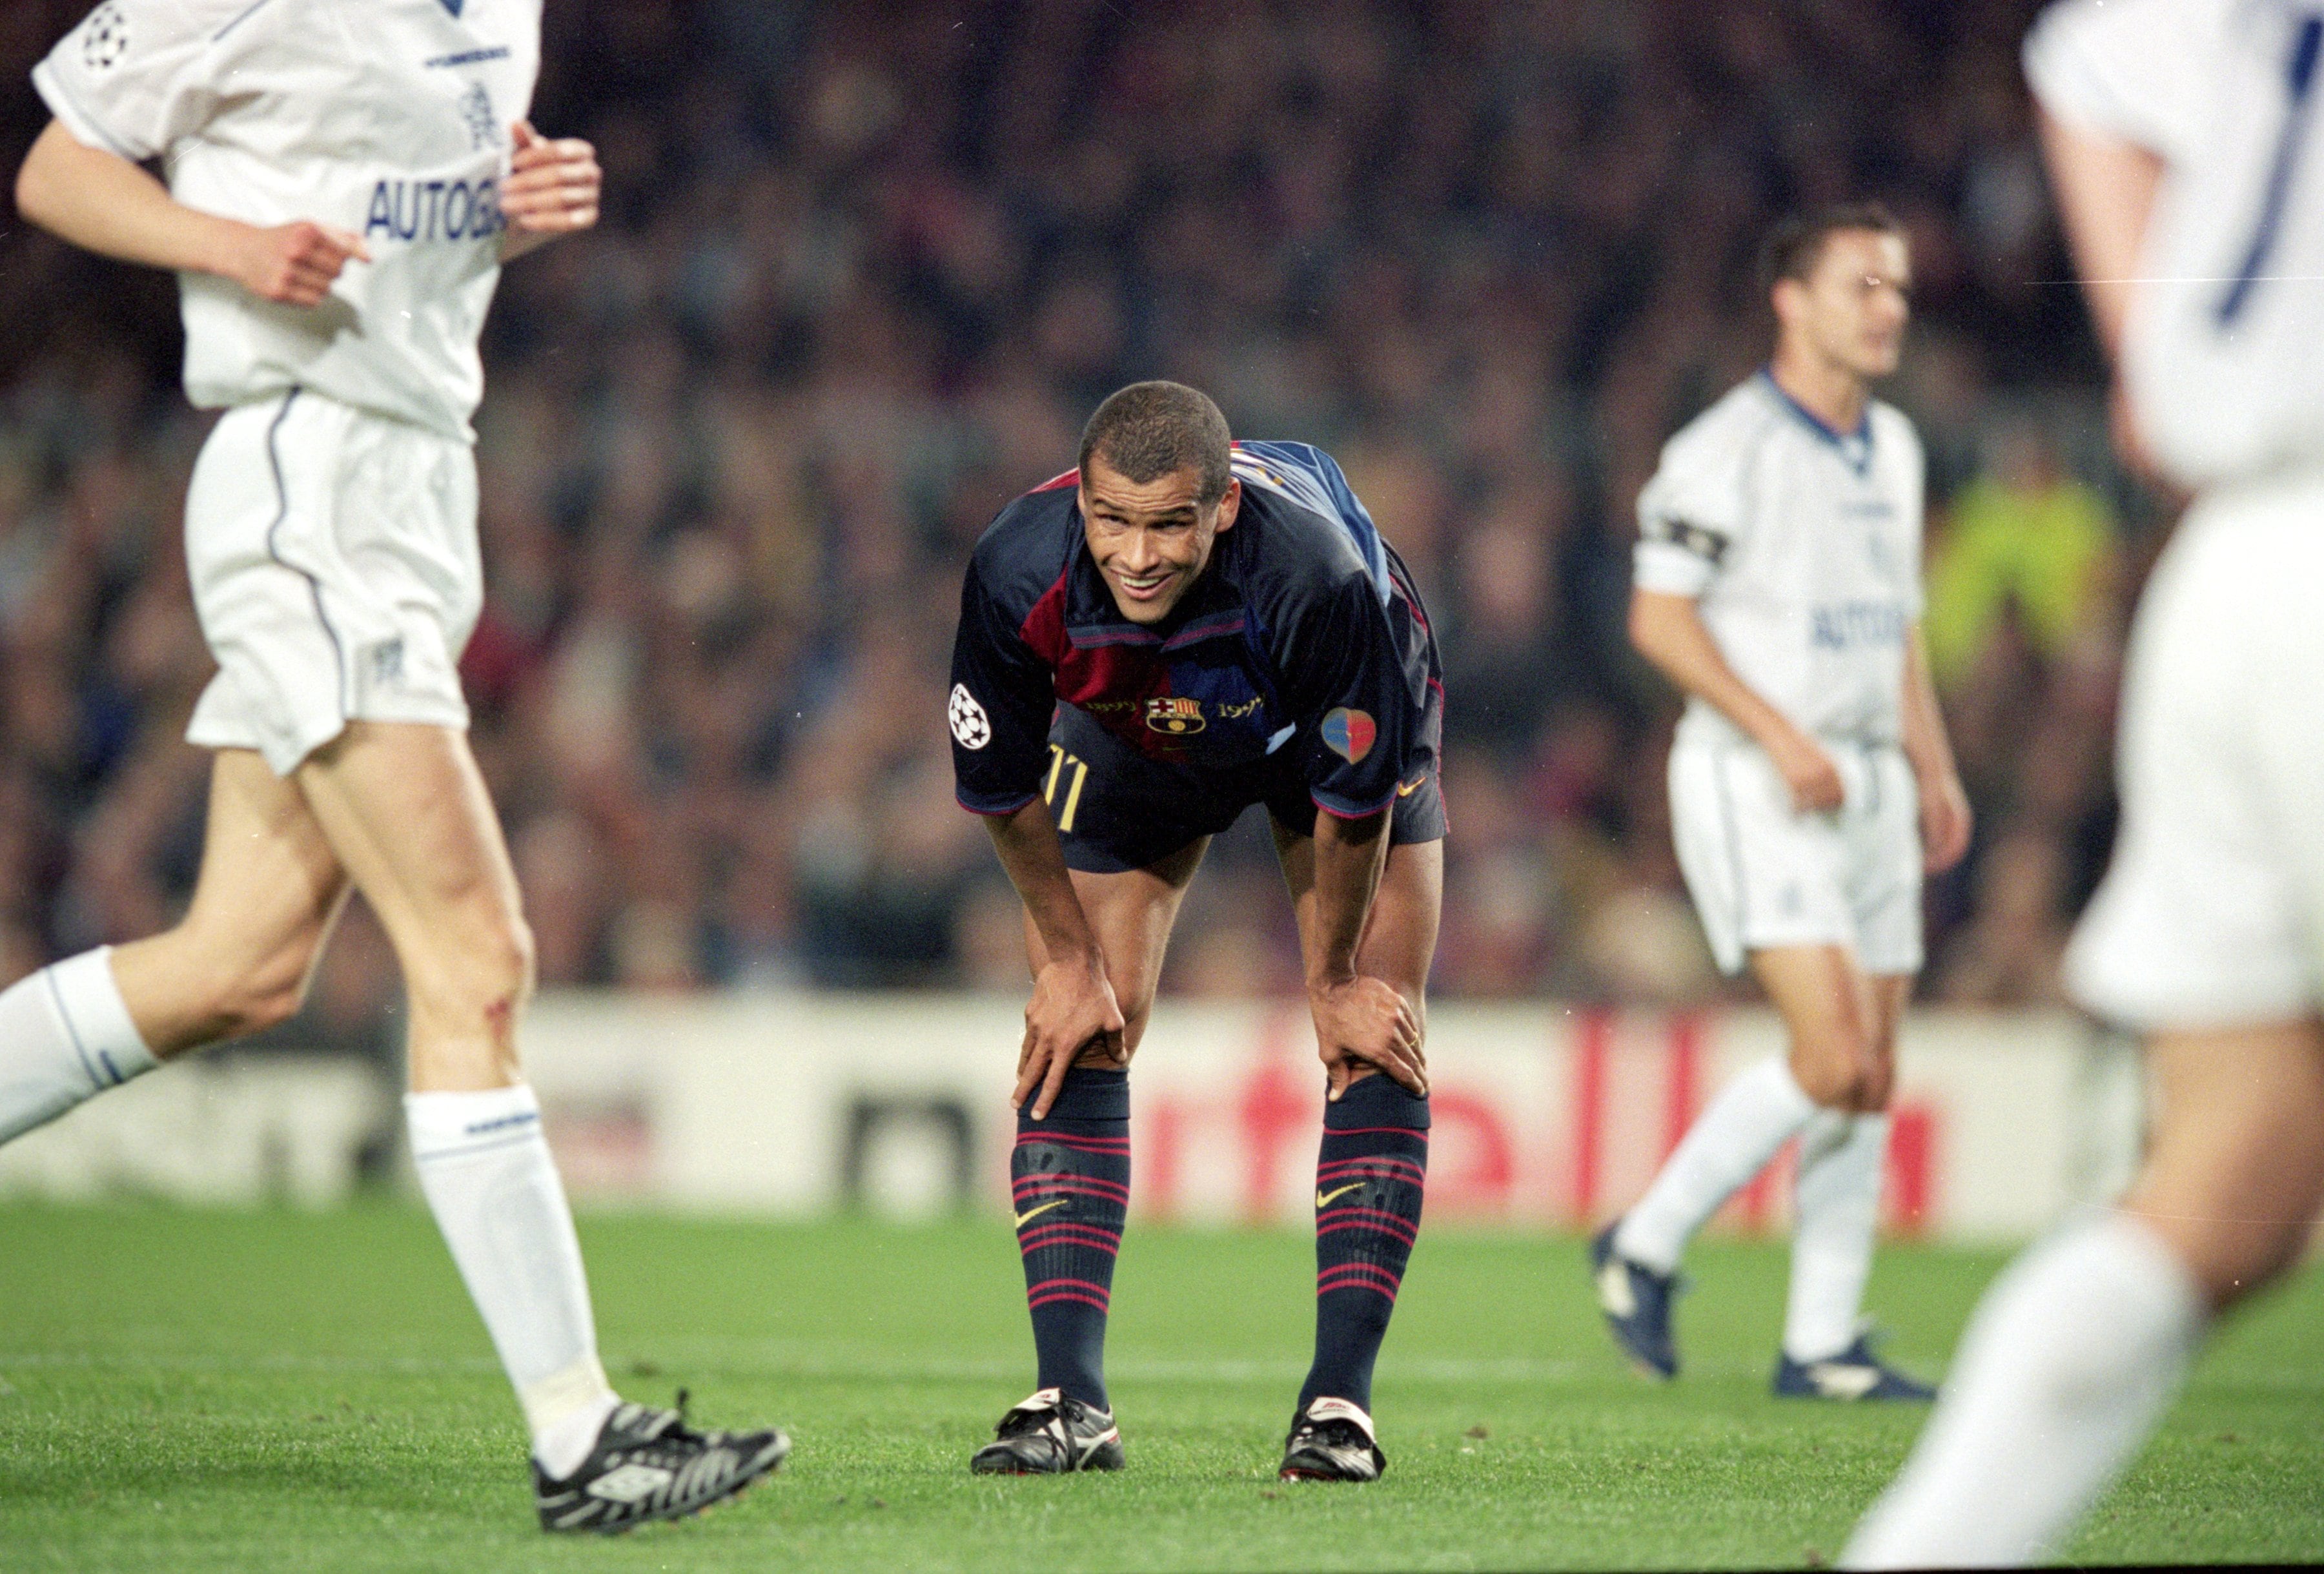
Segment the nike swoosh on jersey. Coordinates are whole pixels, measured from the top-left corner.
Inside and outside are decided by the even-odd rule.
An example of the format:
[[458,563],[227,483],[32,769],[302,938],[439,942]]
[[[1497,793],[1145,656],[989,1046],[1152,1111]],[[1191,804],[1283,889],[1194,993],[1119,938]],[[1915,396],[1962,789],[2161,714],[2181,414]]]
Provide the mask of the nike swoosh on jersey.
[[1364,1183],[1359,1182],[1338,1189],[1327,1194],[1318,1189],[1315,1206],[1319,1209],[1328,1206],[1331,1201],[1353,1191],[1360,1190]]
[[1397,784],[1397,792],[1399,797],[1407,797],[1426,781],[1428,776],[1425,772],[1408,784]]
[[1013,1215],[1016,1227],[1020,1229],[1029,1220],[1048,1210],[1064,1206],[1071,1199],[1058,1199],[1040,1205],[1023,1213]]

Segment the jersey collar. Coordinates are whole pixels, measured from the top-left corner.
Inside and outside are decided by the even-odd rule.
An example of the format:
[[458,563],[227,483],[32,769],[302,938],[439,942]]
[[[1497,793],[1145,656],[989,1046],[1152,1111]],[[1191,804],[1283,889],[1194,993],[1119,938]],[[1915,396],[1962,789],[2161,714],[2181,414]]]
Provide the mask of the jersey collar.
[[1853,432],[1840,432],[1787,392],[1773,375],[1772,366],[1763,366],[1757,374],[1783,408],[1829,446],[1860,475],[1868,469],[1873,446],[1868,397]]

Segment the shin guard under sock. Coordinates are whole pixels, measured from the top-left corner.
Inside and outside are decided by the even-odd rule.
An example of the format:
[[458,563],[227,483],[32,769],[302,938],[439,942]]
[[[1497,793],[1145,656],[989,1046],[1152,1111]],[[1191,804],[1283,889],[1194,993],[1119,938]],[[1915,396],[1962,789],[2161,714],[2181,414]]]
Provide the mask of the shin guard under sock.
[[1369,1412],[1374,1363],[1421,1220],[1430,1113],[1427,1098],[1413,1096],[1382,1072],[1352,1083],[1337,1102],[1326,1104],[1316,1178],[1317,1319],[1314,1363],[1297,1403],[1300,1413],[1317,1397],[1342,1398]]
[[1010,1167],[1012,1200],[1038,1360],[1038,1385],[1105,1410],[1103,1347],[1111,1279],[1126,1210],[1130,1179],[1127,1072],[1075,1068],[1068,1073],[1046,1120],[1032,1118],[1030,1098],[1020,1111]]

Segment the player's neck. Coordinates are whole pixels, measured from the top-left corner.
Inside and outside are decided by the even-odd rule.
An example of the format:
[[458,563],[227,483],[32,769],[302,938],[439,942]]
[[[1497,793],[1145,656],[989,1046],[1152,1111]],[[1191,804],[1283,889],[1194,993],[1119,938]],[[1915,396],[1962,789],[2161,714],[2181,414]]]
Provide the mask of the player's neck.
[[1814,354],[1791,352],[1779,345],[1768,368],[1770,377],[1785,395],[1834,434],[1856,433],[1862,422],[1869,395],[1864,379],[1829,360]]

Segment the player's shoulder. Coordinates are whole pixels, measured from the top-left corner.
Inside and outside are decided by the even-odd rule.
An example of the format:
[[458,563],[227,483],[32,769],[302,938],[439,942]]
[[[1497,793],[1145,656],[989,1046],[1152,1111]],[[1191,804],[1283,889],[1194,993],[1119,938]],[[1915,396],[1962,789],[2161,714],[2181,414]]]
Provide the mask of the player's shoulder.
[[981,536],[971,555],[973,571],[988,594],[1005,603],[1028,606],[1057,580],[1079,539],[1074,528],[1077,471],[1069,471],[1018,496],[1003,508]]
[[1322,594],[1358,576],[1379,588],[1387,584],[1387,552],[1376,526],[1338,464],[1325,450],[1307,443],[1258,440],[1239,442],[1232,454],[1233,474],[1243,484],[1243,518],[1233,533],[1244,538],[1236,567],[1259,588],[1296,594]]
[[1675,431],[1665,443],[1660,458],[1660,471],[1668,479],[1684,483],[1738,475],[1759,447],[1784,429],[1784,413],[1780,395],[1764,373],[1756,373],[1736,385]]
[[1884,400],[1874,399],[1868,402],[1867,417],[1875,446],[1891,446],[1916,455],[1920,453],[1923,446],[1915,424],[1902,410]]
[[78,30],[85,35],[87,63],[98,70],[112,63],[106,57],[164,46],[197,50],[265,32],[300,6],[297,0],[104,0],[88,13]]

